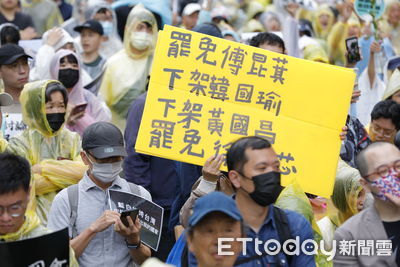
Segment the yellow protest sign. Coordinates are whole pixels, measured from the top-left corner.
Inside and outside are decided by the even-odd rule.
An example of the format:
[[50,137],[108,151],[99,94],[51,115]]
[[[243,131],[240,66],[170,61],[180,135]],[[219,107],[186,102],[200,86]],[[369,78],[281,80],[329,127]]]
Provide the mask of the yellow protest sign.
[[282,180],[283,186],[295,178],[305,191],[328,198],[332,192],[340,146],[339,134],[344,125],[350,101],[355,75],[352,70],[304,60],[193,32],[167,26],[159,34],[145,107],[135,148],[137,152],[199,165],[203,165],[206,159],[213,154],[225,154],[231,143],[241,137],[253,135],[265,138],[271,142],[281,162]]

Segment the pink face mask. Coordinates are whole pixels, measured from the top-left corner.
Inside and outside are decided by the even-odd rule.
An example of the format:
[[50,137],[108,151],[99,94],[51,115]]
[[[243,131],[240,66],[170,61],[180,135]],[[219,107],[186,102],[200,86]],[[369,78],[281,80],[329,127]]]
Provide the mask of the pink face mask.
[[372,182],[371,181],[371,185],[379,189],[379,193],[374,193],[375,196],[382,200],[386,201],[390,200],[384,195],[386,194],[390,194],[396,197],[400,197],[400,179],[398,176],[399,174],[395,172],[391,171],[387,176],[383,176]]

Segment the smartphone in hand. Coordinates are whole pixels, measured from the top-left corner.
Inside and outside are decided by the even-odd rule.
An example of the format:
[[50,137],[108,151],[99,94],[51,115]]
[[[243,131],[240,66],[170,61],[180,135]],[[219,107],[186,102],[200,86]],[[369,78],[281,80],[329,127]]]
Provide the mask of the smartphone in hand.
[[128,210],[121,213],[121,220],[123,224],[127,227],[129,227],[129,223],[127,219],[127,218],[129,215],[134,223],[138,214],[138,209],[130,209],[132,210]]
[[361,60],[361,56],[359,51],[358,38],[356,37],[350,37],[345,40],[346,44],[347,55],[347,59],[348,63],[355,63]]

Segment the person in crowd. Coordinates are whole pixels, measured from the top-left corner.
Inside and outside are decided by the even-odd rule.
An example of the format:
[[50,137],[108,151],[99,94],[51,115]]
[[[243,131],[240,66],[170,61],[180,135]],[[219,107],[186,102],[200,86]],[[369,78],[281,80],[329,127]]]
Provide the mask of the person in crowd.
[[37,34],[31,16],[20,11],[19,5],[18,4],[18,0],[0,0],[0,24],[11,23],[18,27],[22,40],[28,40],[37,37]]
[[0,25],[0,47],[3,45],[11,43],[12,44],[18,45],[18,44],[21,39],[21,37],[19,29],[17,26],[11,23],[4,23]]
[[[2,107],[4,107],[9,106],[13,104],[13,101],[12,96],[6,93],[0,93],[0,129],[2,129],[3,118],[2,117]],[[0,153],[1,153],[5,150],[7,146],[7,142],[3,137],[3,132],[4,131],[0,130]]]
[[394,143],[395,138],[396,134],[400,129],[400,105],[395,102],[391,100],[384,100],[376,104],[371,113],[371,122],[368,128],[370,138],[372,142],[379,141],[383,141],[387,142]]
[[387,6],[385,9],[385,14],[384,19],[379,22],[379,28],[385,36],[389,37],[394,47],[396,54],[399,55],[400,53],[400,3],[397,1],[391,1]]
[[346,62],[346,46],[345,42],[346,38],[353,37],[360,37],[361,33],[361,26],[359,21],[353,14],[353,3],[349,2],[345,2],[339,9],[340,15],[340,20],[335,23],[330,31],[327,39],[328,45],[328,51],[331,63],[340,66],[344,66]]
[[101,43],[99,52],[101,56],[107,59],[114,55],[123,48],[122,42],[117,30],[117,19],[116,15],[114,11],[109,4],[103,3],[91,6],[88,6],[87,11],[89,15],[88,19],[92,19],[96,20],[100,22],[103,28],[104,34],[102,43]]
[[[280,178],[279,161],[275,152],[271,145],[267,140],[257,137],[249,137],[241,138],[232,144],[226,155],[227,161],[229,179],[236,190],[236,194],[235,201],[246,225],[246,237],[253,238],[248,247],[245,256],[239,256],[239,262],[248,262],[256,260],[252,255],[257,255],[254,250],[254,238],[257,237],[263,241],[273,238],[282,240],[283,237],[278,235],[278,231],[276,227],[280,224],[277,220],[278,214],[286,217],[292,235],[300,238],[300,242],[307,239],[313,239],[313,233],[309,222],[300,214],[287,210],[281,210],[273,205],[282,190],[280,183]],[[277,254],[274,262],[286,262],[290,266],[315,266],[315,262],[314,257],[303,253],[289,257],[281,252]],[[271,259],[264,254],[257,258],[263,265],[267,265],[271,263]]]
[[41,36],[45,32],[53,28],[62,25],[63,19],[57,5],[54,1],[50,0],[37,0],[33,1],[27,0],[22,0],[21,3],[22,12],[26,13],[26,14],[30,15],[33,21],[35,30],[36,30],[38,36]]
[[322,5],[320,6],[319,6],[315,14],[313,22],[313,26],[315,33],[315,37],[320,39],[327,40],[329,34],[334,24],[335,18],[333,13],[331,9],[328,5]]
[[[68,104],[68,96],[67,91],[63,85],[58,81],[47,80],[30,83],[25,86],[20,98],[22,109],[23,119],[29,127],[20,134],[10,139],[7,149],[7,151],[27,158],[31,165],[33,174],[32,181],[31,199],[36,206],[37,213],[45,226],[47,222],[47,216],[53,199],[58,191],[72,184],[77,183],[86,169],[79,156],[80,150],[80,138],[78,134],[71,132],[64,127],[65,122],[66,108]],[[37,195],[35,204],[35,195]]]
[[[52,232],[49,229],[43,226],[35,213],[27,209],[27,205],[29,201],[31,186],[30,188],[31,173],[31,169],[28,161],[24,157],[6,153],[0,153],[0,170],[2,174],[0,178],[0,243],[18,241],[38,237]],[[79,266],[75,257],[74,251],[70,248],[69,262],[69,266],[74,267]]]
[[181,27],[188,30],[192,30],[196,25],[198,20],[199,13],[201,9],[201,8],[200,4],[196,3],[190,3],[186,5],[182,12],[182,23]]
[[[242,244],[236,239],[244,237],[243,226],[243,219],[236,205],[235,200],[221,192],[213,192],[200,198],[195,202],[192,215],[189,219],[187,232],[186,233],[188,246],[188,250],[196,257],[199,267],[226,266],[233,266],[242,249]],[[224,242],[224,245],[230,246],[229,251],[232,254],[223,256],[218,254],[219,249],[217,239],[220,238],[231,238],[235,241],[228,242]]]
[[100,91],[112,113],[112,122],[124,131],[126,124],[126,117],[131,103],[141,94],[145,91],[146,84],[153,58],[153,53],[155,48],[158,32],[156,20],[153,14],[142,5],[138,4],[130,12],[125,29],[124,42],[124,49],[113,56],[108,60]]
[[257,47],[278,53],[285,54],[286,49],[285,48],[285,44],[283,40],[277,35],[273,33],[265,32],[258,34],[251,39],[250,38],[249,45],[252,46]]
[[54,1],[56,2],[61,13],[63,20],[64,21],[69,20],[67,19],[71,18],[73,11],[73,6],[69,3],[64,0],[58,0]]
[[222,35],[224,39],[230,40],[236,42],[240,42],[241,40],[239,35],[235,32],[231,30],[226,30],[222,32]]
[[62,28],[66,31],[74,38],[76,38],[79,34],[73,30],[73,28],[81,24],[88,19],[85,16],[85,11],[87,10],[88,2],[87,0],[77,0],[73,2],[73,10],[71,18],[70,18],[62,23],[60,27]]
[[[142,187],[128,182],[118,175],[122,170],[123,157],[126,156],[122,132],[114,125],[107,122],[97,122],[86,128],[82,138],[82,149],[81,156],[84,162],[89,168],[78,185],[61,191],[54,200],[51,210],[48,225],[50,229],[57,230],[69,227],[72,247],[81,266],[107,265],[112,266],[137,266],[143,263],[151,254],[150,248],[141,243],[140,234],[141,225],[138,218],[134,221],[128,216],[129,228],[122,223],[119,212],[109,210],[107,189],[129,192],[135,190],[137,195],[151,201],[150,193]],[[74,195],[77,202],[74,211],[69,199],[72,190],[76,191]],[[72,210],[76,215],[73,221],[70,217]]]
[[26,128],[22,120],[22,108],[19,99],[22,90],[24,86],[28,81],[30,69],[28,62],[30,56],[26,54],[23,48],[14,44],[7,44],[0,47],[0,78],[2,79],[5,92],[11,95],[14,101],[13,105],[8,106],[3,108],[4,120],[6,124],[15,124],[13,131],[8,132],[5,138],[7,140],[21,132]]
[[169,220],[171,212],[171,208],[176,192],[177,176],[175,162],[171,160],[137,153],[135,149],[139,128],[142,122],[142,118],[147,92],[137,98],[132,104],[128,112],[127,123],[124,136],[126,144],[127,157],[124,160],[124,178],[128,181],[142,186],[148,190],[152,196],[153,201],[164,208],[162,235],[160,241],[160,245],[157,252],[152,256],[156,256],[162,260],[166,260],[167,256],[175,241],[171,231],[168,230]]
[[366,194],[360,183],[361,176],[357,169],[351,168],[344,161],[339,161],[334,187],[333,193],[331,197],[333,205],[338,210],[330,214],[329,214],[317,222],[325,243],[325,249],[329,251],[332,250],[333,238],[335,230],[343,224],[347,220],[363,210]]
[[400,150],[392,144],[385,142],[376,142],[370,145],[357,156],[356,160],[356,164],[362,178],[360,181],[366,192],[371,192],[374,198],[374,204],[366,209],[350,218],[341,226],[335,231],[334,239],[339,250],[340,241],[363,240],[372,240],[374,245],[378,242],[391,242],[392,246],[383,246],[382,248],[378,245],[374,246],[372,255],[364,255],[355,252],[345,253],[336,253],[334,260],[334,266],[348,266],[352,265],[365,266],[395,266],[400,265],[400,253],[398,253],[400,242],[399,228],[400,224],[400,183],[398,177],[400,170]]
[[80,41],[83,49],[82,58],[83,63],[83,67],[91,77],[94,80],[98,78],[102,74],[104,65],[106,61],[100,54],[99,51],[103,38],[104,33],[102,25],[98,21],[94,20],[89,20],[85,22],[85,23],[74,28],[74,30],[80,33]]
[[263,25],[266,32],[281,32],[282,28],[282,24],[281,19],[277,13],[275,12],[269,11],[263,12],[260,17],[260,20]]
[[384,93],[382,99],[385,100],[389,99],[394,101],[398,104],[400,104],[400,71],[396,69],[395,70],[389,80],[388,84]]
[[68,117],[66,126],[71,130],[82,135],[85,128],[97,121],[110,121],[110,116],[109,111],[103,102],[92,93],[82,87],[82,64],[77,55],[77,54],[69,50],[60,49],[54,56],[51,61],[50,76],[51,74],[52,79],[58,79],[67,89],[69,97],[69,107],[70,113]]

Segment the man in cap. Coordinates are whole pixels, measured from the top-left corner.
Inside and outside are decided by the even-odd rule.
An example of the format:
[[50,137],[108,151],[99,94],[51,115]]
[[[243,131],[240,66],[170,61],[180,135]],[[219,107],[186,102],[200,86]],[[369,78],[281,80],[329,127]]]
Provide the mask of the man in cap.
[[190,3],[186,5],[182,12],[182,25],[181,27],[188,30],[192,30],[196,25],[199,17],[199,13],[201,9],[201,8],[200,4],[196,3]]
[[5,118],[7,125],[13,125],[13,130],[9,132],[6,128],[7,134],[5,137],[7,140],[18,133],[23,131],[26,127],[22,121],[22,111],[19,99],[20,94],[24,86],[28,81],[30,69],[28,62],[28,58],[32,58],[26,54],[23,48],[14,44],[7,44],[0,47],[0,77],[3,81],[4,87],[4,91],[12,96],[14,103],[6,108],[5,107],[2,111],[7,114],[6,119]]
[[[239,211],[236,206],[234,199],[221,192],[213,192],[196,200],[192,215],[189,220],[189,226],[187,232],[187,238],[188,248],[196,257],[199,267],[224,266],[232,266],[240,253],[242,245],[237,239],[243,237],[242,225],[243,221]],[[230,238],[235,241],[227,242],[218,241],[219,238]],[[219,252],[226,252],[233,255],[223,255]],[[218,248],[222,243],[226,249]]]
[[[5,93],[0,93],[0,129],[3,129],[2,128],[2,112],[1,107],[12,105],[13,101],[12,97],[9,94]],[[7,145],[7,143],[5,139],[3,139],[3,132],[0,130],[0,153],[4,151]]]
[[109,205],[107,189],[129,192],[136,191],[139,196],[151,201],[151,196],[143,187],[132,184],[123,179],[119,175],[122,170],[122,160],[126,155],[122,133],[115,125],[105,122],[98,122],[89,126],[83,134],[81,156],[85,164],[89,166],[89,170],[78,184],[63,190],[55,197],[49,216],[48,227],[53,230],[58,230],[66,227],[70,229],[71,244],[73,248],[81,266],[136,266],[141,264],[150,256],[151,252],[149,248],[141,243],[140,236],[140,223],[138,219],[134,222],[128,216],[129,227],[125,226],[121,221],[119,212],[109,210]]
[[99,50],[102,43],[104,39],[104,35],[103,26],[97,21],[92,19],[87,21],[81,25],[75,27],[74,30],[80,33],[80,41],[83,49],[82,58],[84,63],[83,67],[88,73],[92,79],[98,78],[101,74],[105,63],[105,59],[100,55]]

